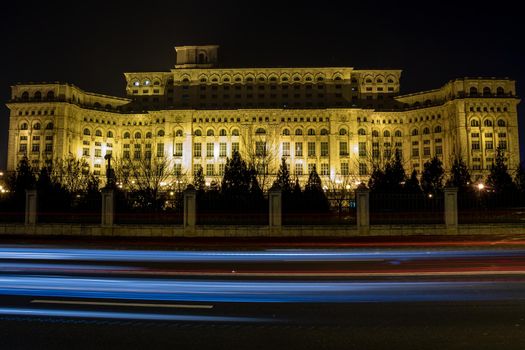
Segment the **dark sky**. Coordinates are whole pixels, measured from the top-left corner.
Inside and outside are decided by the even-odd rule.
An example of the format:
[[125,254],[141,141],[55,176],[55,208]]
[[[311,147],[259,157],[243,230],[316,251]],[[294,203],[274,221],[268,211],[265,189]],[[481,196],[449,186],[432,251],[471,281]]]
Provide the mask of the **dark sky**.
[[[401,2],[360,1],[315,1],[311,5],[305,1],[296,3],[267,1],[164,1],[119,2],[101,1],[59,3],[27,0],[3,5],[0,24],[3,35],[2,65],[0,71],[0,169],[5,168],[8,121],[8,112],[4,104],[9,98],[11,83],[34,81],[63,81],[72,83],[87,91],[122,96],[124,92],[123,71],[168,71],[175,62],[174,45],[217,44],[221,46],[220,57],[223,66],[241,67],[260,66],[347,66],[359,69],[372,68],[394,68],[403,70],[401,85],[402,93],[437,88],[456,77],[473,76],[511,77],[517,81],[519,97],[524,95],[525,86],[524,31],[520,29],[523,18],[522,12],[511,3],[494,2],[483,6],[481,1],[470,4],[466,1],[421,3],[417,7],[405,5]],[[520,132],[522,160],[525,154],[525,121]],[[523,105],[519,111],[520,120],[525,110]]]

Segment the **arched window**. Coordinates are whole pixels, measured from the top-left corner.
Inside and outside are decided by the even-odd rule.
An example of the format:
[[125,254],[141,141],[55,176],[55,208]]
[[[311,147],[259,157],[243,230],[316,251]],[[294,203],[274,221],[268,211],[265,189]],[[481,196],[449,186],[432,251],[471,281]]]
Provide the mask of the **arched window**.
[[387,130],[386,129],[383,133],[383,136],[386,137],[390,137],[390,132]]
[[212,129],[208,129],[210,130],[207,130],[207,136],[214,136],[214,131]]
[[258,134],[266,134],[266,130],[262,128],[258,128],[255,133]]
[[314,129],[313,128],[309,128],[311,129],[308,129],[308,135],[312,136],[316,134]]
[[477,96],[477,94],[478,92],[476,87],[471,87],[469,91],[469,94],[472,96]]
[[112,131],[108,131],[107,134],[107,138],[113,138],[113,132]]
[[321,128],[320,134],[323,135],[328,135],[328,129],[323,128],[322,130]]
[[102,105],[98,102],[95,102],[94,105],[95,108],[100,108],[101,106]]
[[395,131],[395,137],[402,137],[402,132],[400,130],[396,130],[398,131]]
[[430,129],[427,127],[426,126],[423,130],[423,134],[425,134],[425,135],[430,133]]
[[38,91],[34,93],[34,99],[38,101],[39,100],[41,100],[42,96],[41,92],[39,91]]
[[52,91],[48,91],[47,94],[47,100],[54,100],[54,92]]
[[286,128],[284,130],[283,128],[282,134],[286,136],[289,136],[290,134],[290,130]]
[[411,134],[413,135],[411,136],[417,136],[418,134],[418,129],[413,129]]
[[503,96],[505,93],[503,87],[498,87],[496,91],[497,95],[499,96]]
[[87,136],[90,135],[91,135],[91,133],[89,129],[87,128],[86,127],[83,131],[83,134]]
[[165,134],[164,130],[160,130],[157,132],[157,136],[162,137],[166,136],[165,135]]
[[26,123],[22,123],[20,126],[20,130],[27,130],[28,128],[28,124]]
[[232,136],[239,136],[239,130],[237,129],[233,129],[232,132]]
[[46,128],[46,130],[52,130],[54,128],[54,124],[52,122],[48,122],[50,123],[47,123]]
[[497,121],[497,125],[500,127],[504,127],[506,126],[506,122],[502,119],[500,119]]
[[483,96],[489,96],[491,95],[491,91],[490,87],[484,87],[483,90]]
[[339,131],[339,135],[347,135],[347,130],[345,128],[341,128]]
[[182,137],[183,135],[183,131],[180,129],[178,129],[175,134],[176,137]]
[[479,127],[479,121],[476,119],[472,119],[470,125],[473,127]]
[[299,128],[295,130],[295,135],[303,135],[303,133],[302,129],[299,129]]
[[439,125],[434,128],[434,133],[441,133],[442,131],[442,127]]
[[366,81],[364,82],[368,83],[372,83],[372,80],[370,79],[366,79]]
[[152,137],[152,133],[151,132],[147,132],[146,135],[146,139],[151,139]]
[[227,134],[226,129],[220,129],[219,134],[221,136],[227,136]]
[[110,104],[106,104],[105,107],[105,108],[109,110],[110,109],[112,109],[112,106]]
[[102,136],[102,131],[100,130],[96,130],[95,132],[95,136],[100,137]]
[[426,99],[424,104],[427,106],[431,105],[432,103],[433,102],[429,99]]
[[492,127],[493,125],[492,121],[490,119],[486,119],[484,122],[484,126],[487,127]]
[[373,130],[372,133],[372,137],[378,137],[379,136],[379,132],[377,130]]
[[365,129],[362,128],[358,130],[358,135],[366,135],[366,133]]
[[194,135],[197,136],[202,136],[202,131],[199,129],[198,129],[194,131]]
[[29,93],[26,91],[24,91],[21,96],[21,99],[27,101],[29,98]]
[[134,138],[137,139],[141,139],[141,133],[140,132],[136,132],[134,135]]
[[198,58],[198,62],[199,64],[203,64],[207,62],[207,58],[205,54],[203,53],[199,53]]
[[124,139],[130,139],[130,133],[129,132],[125,132],[123,136]]

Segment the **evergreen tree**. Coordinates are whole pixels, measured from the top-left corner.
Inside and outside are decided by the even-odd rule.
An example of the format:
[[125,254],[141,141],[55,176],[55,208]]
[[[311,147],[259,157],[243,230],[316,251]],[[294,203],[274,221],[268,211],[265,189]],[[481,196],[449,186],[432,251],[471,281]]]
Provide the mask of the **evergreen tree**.
[[328,199],[322,187],[322,183],[314,165],[312,172],[311,170],[303,195],[305,202],[306,208],[305,206],[306,211],[322,213],[329,211],[329,204]]
[[497,150],[495,162],[493,165],[489,175],[488,174],[487,182],[490,187],[498,193],[510,193],[515,190],[514,184],[506,166],[504,157],[504,153],[502,149],[498,148]]
[[17,167],[14,183],[14,190],[16,194],[21,195],[25,198],[25,190],[33,188],[36,184],[36,179],[27,157],[24,156],[20,161]]
[[368,186],[371,192],[381,192],[385,191],[386,186],[385,185],[385,172],[378,166],[374,165],[373,170],[368,182]]
[[462,193],[463,192],[467,192],[470,187],[469,185],[471,181],[470,173],[468,168],[461,155],[455,155],[453,161],[451,168],[451,175],[446,185],[458,188],[458,192]]
[[417,176],[417,171],[414,169],[411,174],[410,178],[409,178],[405,181],[404,190],[409,193],[421,193],[421,190],[420,183]]
[[515,177],[515,183],[517,188],[521,193],[525,194],[525,162],[521,162],[517,169]]
[[384,182],[385,190],[391,192],[397,192],[401,191],[402,187],[402,183],[406,181],[406,174],[402,162],[401,155],[398,149],[396,149],[393,159],[386,164],[384,174]]
[[194,173],[194,179],[193,184],[195,188],[196,191],[201,192],[205,190],[205,179],[203,174],[203,170],[202,166],[199,166],[198,170]]
[[221,188],[221,192],[226,195],[237,195],[249,193],[252,181],[253,173],[248,167],[245,161],[243,160],[238,152],[234,152],[231,159],[228,159],[226,163]]
[[441,160],[435,155],[430,161],[425,162],[424,167],[421,179],[421,185],[425,193],[430,194],[435,194],[441,192],[443,188],[443,183],[444,171]]
[[283,194],[287,194],[291,193],[292,189],[292,183],[290,179],[290,173],[287,166],[285,158],[283,157],[278,171],[277,176],[274,182],[274,186],[276,183],[280,187]]

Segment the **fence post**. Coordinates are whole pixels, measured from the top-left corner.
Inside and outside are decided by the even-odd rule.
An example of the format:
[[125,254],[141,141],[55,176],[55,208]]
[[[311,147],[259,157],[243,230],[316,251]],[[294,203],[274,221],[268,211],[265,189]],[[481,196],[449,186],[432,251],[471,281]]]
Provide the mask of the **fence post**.
[[458,232],[458,210],[457,197],[458,189],[454,187],[446,187],[444,190],[444,219],[447,233],[454,234]]
[[282,191],[278,185],[274,185],[269,191],[269,222],[270,230],[280,230],[282,225]]
[[37,202],[38,198],[37,191],[36,189],[32,189],[30,190],[26,190],[25,214],[25,225],[35,225],[37,222],[37,215],[38,207]]
[[194,230],[196,225],[196,191],[194,187],[190,184],[184,192],[184,210],[183,225],[185,230]]
[[356,218],[357,224],[358,234],[363,235],[369,234],[370,230],[370,215],[369,208],[370,196],[370,192],[368,188],[362,183],[356,190]]
[[105,188],[101,190],[102,208],[101,225],[107,227],[113,226],[114,221],[114,213],[115,201],[114,190],[110,188]]

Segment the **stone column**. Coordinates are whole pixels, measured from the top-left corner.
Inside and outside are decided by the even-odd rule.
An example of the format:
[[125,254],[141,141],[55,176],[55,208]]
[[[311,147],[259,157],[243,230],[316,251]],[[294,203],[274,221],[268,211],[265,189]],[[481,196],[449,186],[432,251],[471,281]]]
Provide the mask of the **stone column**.
[[454,187],[448,187],[444,189],[444,220],[446,228],[447,233],[454,234],[458,232],[458,210],[457,197],[458,189]]
[[188,185],[187,189],[184,192],[184,212],[183,223],[184,229],[193,230],[195,229],[196,223],[196,192],[195,188],[191,185]]
[[35,225],[37,222],[37,215],[38,207],[37,202],[38,198],[37,194],[37,190],[33,189],[31,190],[26,190],[25,214],[25,225]]
[[370,190],[361,184],[355,192],[356,202],[356,216],[357,222],[358,234],[363,235],[369,234],[370,230],[369,207],[369,194]]
[[101,225],[107,227],[114,225],[114,218],[115,200],[114,189],[103,188],[101,192],[102,204],[102,208]]
[[271,230],[276,230],[274,229],[280,230],[282,225],[282,192],[280,188],[275,186],[268,191],[269,197],[269,225]]

